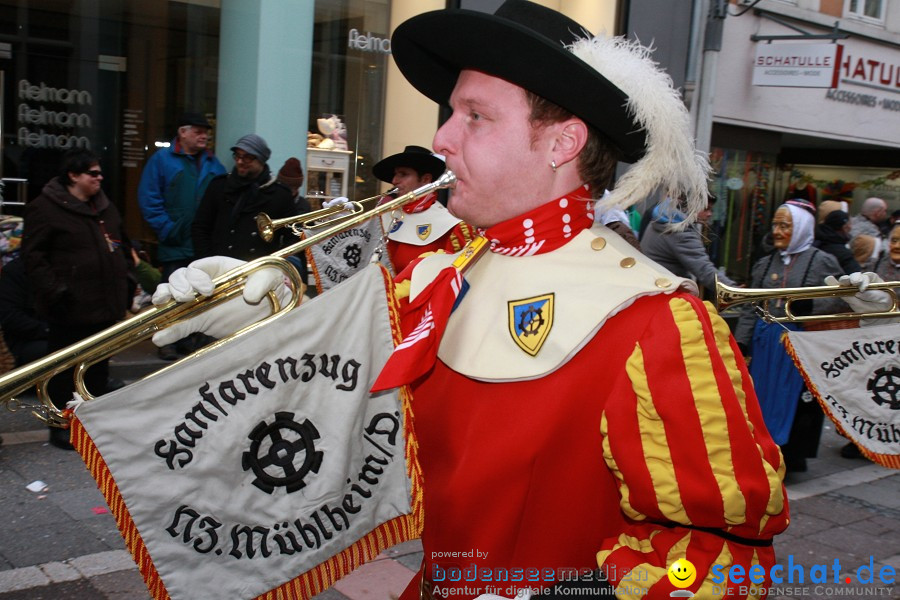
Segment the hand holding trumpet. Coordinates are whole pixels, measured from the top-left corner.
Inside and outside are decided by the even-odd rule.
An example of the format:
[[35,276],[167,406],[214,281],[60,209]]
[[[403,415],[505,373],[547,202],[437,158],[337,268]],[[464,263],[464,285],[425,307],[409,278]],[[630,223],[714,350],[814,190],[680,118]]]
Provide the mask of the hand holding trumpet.
[[[826,285],[835,285],[845,288],[855,287],[859,290],[856,294],[843,297],[844,301],[855,311],[862,314],[891,311],[895,299],[886,291],[868,289],[872,283],[883,283],[883,279],[874,272],[855,272],[838,278],[831,276],[825,278]],[[900,316],[887,319],[863,319],[859,322],[861,326],[873,325],[877,323],[883,324],[900,321]]]
[[[277,269],[268,268],[255,271],[248,276],[241,298],[234,298],[198,315],[177,323],[154,334],[151,341],[158,346],[165,346],[193,333],[199,332],[217,338],[225,337],[271,314],[272,310],[268,303],[262,302],[269,292],[274,292],[281,306],[287,303],[291,296],[291,290],[285,283],[283,274]],[[194,261],[187,267],[174,271],[170,277],[168,283],[160,284],[152,298],[153,304],[158,306],[166,304],[173,299],[178,302],[189,302],[198,296],[209,297],[215,288],[213,280],[227,272],[244,265],[245,261],[222,256],[212,256]]]

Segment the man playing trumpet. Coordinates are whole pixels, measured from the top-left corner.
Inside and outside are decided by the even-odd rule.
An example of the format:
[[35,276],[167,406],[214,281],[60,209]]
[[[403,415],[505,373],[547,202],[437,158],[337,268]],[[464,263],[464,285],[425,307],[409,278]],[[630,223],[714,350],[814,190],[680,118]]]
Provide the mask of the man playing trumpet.
[[[408,204],[390,214],[382,215],[382,225],[385,232],[387,252],[395,273],[402,271],[409,263],[423,254],[437,251],[458,252],[473,236],[473,229],[449,213],[437,200],[437,193],[433,193]],[[409,145],[402,152],[387,157],[375,164],[371,170],[378,179],[394,185],[397,197],[434,181],[447,169],[444,160],[422,147]]]
[[[705,207],[708,163],[690,141],[688,115],[670,80],[636,43],[592,35],[562,14],[523,0],[506,0],[493,15],[464,9],[424,13],[400,25],[392,38],[393,55],[405,77],[422,93],[453,108],[452,117],[438,130],[432,145],[459,179],[448,206],[451,214],[479,228],[489,249],[467,265],[468,288],[450,317],[428,329],[409,312],[446,298],[444,277],[454,257],[434,255],[415,264],[402,306],[407,330],[426,331],[425,342],[404,344],[413,356],[401,365],[389,360],[375,387],[410,384],[424,483],[424,564],[401,598],[471,598],[496,590],[495,576],[535,569],[547,579],[501,584],[507,596],[530,587],[539,597],[578,592],[558,588],[583,586],[645,598],[668,598],[676,588],[665,572],[676,559],[688,557],[697,571],[688,588],[698,597],[713,597],[713,586],[733,598],[749,597],[755,588],[714,580],[714,566],[764,572],[763,589],[775,560],[771,539],[789,523],[781,455],[766,431],[746,368],[725,323],[695,296],[696,287],[645,258],[606,227],[592,224],[596,201],[610,185],[618,160],[634,163],[603,204],[627,208],[661,186],[669,197],[686,197],[686,223]],[[445,576],[449,569],[468,568],[474,561],[478,580],[453,584]],[[444,558],[478,549],[478,559]],[[572,569],[583,575],[579,582],[563,581]]]

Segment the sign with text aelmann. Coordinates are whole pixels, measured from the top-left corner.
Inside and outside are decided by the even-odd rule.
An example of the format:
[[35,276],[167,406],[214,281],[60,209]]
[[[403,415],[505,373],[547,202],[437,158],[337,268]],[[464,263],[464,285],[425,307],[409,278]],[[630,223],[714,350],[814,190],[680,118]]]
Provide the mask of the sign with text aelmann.
[[123,389],[75,407],[72,441],[101,487],[154,600],[250,599],[264,596],[300,600],[310,598],[388,546],[416,537],[421,525],[420,476],[412,442],[405,426],[410,401],[403,389],[374,394],[368,392],[397,340],[387,272],[372,264],[339,287],[238,338]]
[[766,43],[757,43],[754,61],[752,84],[756,86],[780,86],[791,87],[836,88],[838,81],[838,72],[843,46],[835,43],[820,44],[782,43],[778,44]]

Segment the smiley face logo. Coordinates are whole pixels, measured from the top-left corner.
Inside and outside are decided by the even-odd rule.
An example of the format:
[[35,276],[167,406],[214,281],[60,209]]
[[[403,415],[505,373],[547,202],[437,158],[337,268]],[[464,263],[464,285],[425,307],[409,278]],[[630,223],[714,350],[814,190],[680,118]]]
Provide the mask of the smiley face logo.
[[682,557],[671,564],[667,572],[669,581],[677,588],[686,588],[693,584],[696,578],[696,570],[693,564]]

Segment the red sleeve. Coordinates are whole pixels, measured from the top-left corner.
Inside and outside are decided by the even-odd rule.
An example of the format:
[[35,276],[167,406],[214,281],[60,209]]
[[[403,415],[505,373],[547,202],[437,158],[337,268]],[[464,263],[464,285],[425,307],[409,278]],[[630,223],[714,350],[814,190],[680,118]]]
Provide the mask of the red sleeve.
[[[747,573],[756,564],[755,574],[766,577],[756,590],[770,585],[768,573],[775,560],[770,538],[788,526],[788,512],[781,455],[765,428],[747,369],[725,322],[711,308],[692,296],[678,295],[668,300],[668,309],[654,313],[614,385],[602,419],[604,459],[618,481],[621,508],[629,523],[619,537],[602,541],[598,564],[607,567],[615,585],[649,588],[648,598],[667,598],[675,588],[667,577],[668,566],[681,557],[692,562],[697,572],[696,581],[687,588],[700,598],[722,596],[731,564],[741,564]],[[744,598],[755,589],[745,578],[743,585],[731,584],[727,598]]]

